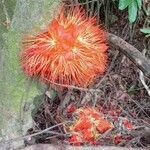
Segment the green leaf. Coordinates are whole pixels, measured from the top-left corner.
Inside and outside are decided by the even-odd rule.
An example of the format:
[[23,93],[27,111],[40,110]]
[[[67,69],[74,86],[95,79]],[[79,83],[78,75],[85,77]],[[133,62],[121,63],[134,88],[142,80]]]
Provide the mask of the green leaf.
[[146,38],[149,38],[150,36],[150,34],[146,35]]
[[140,31],[146,34],[150,34],[150,28],[142,28],[144,29],[140,29]]
[[119,0],[119,9],[122,10],[123,10],[129,6],[132,0]]
[[127,88],[127,92],[130,96],[134,94],[136,90],[135,88],[136,86],[135,85],[131,85],[131,86]]
[[142,1],[140,0],[136,0],[137,2],[137,4],[140,11],[142,5]]
[[128,7],[128,16],[130,23],[132,23],[136,20],[138,8],[136,0],[132,0],[132,2]]

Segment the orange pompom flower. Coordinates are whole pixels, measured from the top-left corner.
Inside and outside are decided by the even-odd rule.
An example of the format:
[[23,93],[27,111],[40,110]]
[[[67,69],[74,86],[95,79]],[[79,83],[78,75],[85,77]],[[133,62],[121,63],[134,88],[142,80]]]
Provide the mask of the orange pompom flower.
[[28,41],[32,41],[21,53],[21,64],[24,71],[26,75],[33,77],[39,77],[39,79],[47,83],[53,83],[73,85],[86,86],[94,79],[96,75],[104,73],[106,67],[107,61],[107,47],[106,36],[104,30],[98,25],[96,25],[96,19],[92,17],[86,17],[84,11],[78,7],[73,9],[68,9],[67,14],[63,7],[58,16],[54,18],[47,28],[42,32],[28,39]]
[[90,107],[81,107],[74,112],[75,118],[71,125],[67,126],[65,126],[65,130],[67,130],[72,133],[68,140],[68,142],[69,142],[76,145],[76,143],[81,144],[87,143],[91,144],[97,142],[97,141],[100,136],[100,135],[109,130],[113,129],[114,127],[109,121],[104,118],[104,115],[94,108]]

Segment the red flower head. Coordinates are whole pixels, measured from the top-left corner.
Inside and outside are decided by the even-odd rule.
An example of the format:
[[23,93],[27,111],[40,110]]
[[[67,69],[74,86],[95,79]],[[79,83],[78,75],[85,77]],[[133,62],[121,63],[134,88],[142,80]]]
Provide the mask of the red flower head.
[[98,74],[102,74],[105,70],[107,61],[107,57],[106,50],[107,50],[106,37],[104,30],[100,26],[96,25],[96,19],[94,18],[86,17],[83,10],[78,7],[73,9],[71,9],[66,13],[64,9],[61,9],[59,16],[52,20],[52,21],[46,29],[41,33],[28,39],[33,42],[27,46],[21,54],[21,61],[22,67],[26,74],[27,75],[33,77],[39,77],[43,81],[47,83],[53,82],[55,83],[73,85],[83,86],[87,86],[94,78]]
[[95,144],[93,143],[97,142],[98,138],[102,134],[107,131],[114,128],[114,126],[104,118],[103,114],[99,113],[97,109],[89,107],[81,107],[74,112],[75,118],[71,125],[67,126],[65,126],[65,131],[67,131],[67,130],[72,133],[71,137],[67,140],[70,142],[74,142],[73,143],[77,142],[82,143],[86,143]]

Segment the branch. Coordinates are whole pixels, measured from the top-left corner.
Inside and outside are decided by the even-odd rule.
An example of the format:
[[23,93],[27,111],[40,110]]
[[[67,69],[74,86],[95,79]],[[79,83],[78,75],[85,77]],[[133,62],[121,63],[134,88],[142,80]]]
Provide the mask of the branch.
[[0,141],[0,148],[2,144],[3,145],[4,145],[11,142],[11,143],[17,141],[24,139],[26,139],[42,134],[48,132],[50,130],[51,130],[56,127],[63,125],[65,123],[66,123],[68,122],[64,122],[62,123],[60,123],[56,125],[50,127],[36,133],[30,134],[31,135],[22,136],[14,138],[4,141]]
[[116,46],[118,46],[119,47],[121,52],[125,54],[137,67],[148,77],[150,77],[150,60],[149,60],[145,57],[144,57],[140,51],[130,44],[125,41],[121,38],[113,34],[109,33],[108,34],[108,40]]
[[[145,81],[143,72],[141,70],[139,73],[139,77],[141,81],[141,82],[146,90],[149,96],[150,96],[150,89],[148,85],[147,85]],[[147,50],[145,48],[142,53],[143,55],[144,57]]]
[[69,89],[76,89],[82,91],[95,92],[101,92],[101,90],[99,89],[93,89],[89,88],[91,89],[79,87],[77,86],[64,84],[61,84],[54,82],[46,80],[49,82],[53,85],[64,87],[68,88]]

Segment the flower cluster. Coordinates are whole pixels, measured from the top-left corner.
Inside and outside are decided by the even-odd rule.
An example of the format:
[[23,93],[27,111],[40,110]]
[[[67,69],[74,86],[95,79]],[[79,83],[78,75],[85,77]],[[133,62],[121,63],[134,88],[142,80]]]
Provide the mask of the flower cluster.
[[54,18],[44,31],[36,35],[32,36],[23,42],[30,43],[24,49],[21,53],[21,64],[24,71],[27,76],[33,77],[37,77],[41,80],[47,83],[53,83],[73,85],[83,86],[84,87],[88,85],[94,79],[97,74],[102,74],[105,70],[107,62],[107,47],[106,36],[104,30],[98,25],[96,25],[96,18],[86,17],[84,11],[78,7],[73,9],[69,9],[67,13],[65,11],[63,7],[58,16]]
[[69,125],[69,130],[72,134],[70,138],[67,140],[71,143],[77,145],[79,145],[83,143],[89,143],[94,144],[100,135],[108,130],[113,128],[113,125],[106,120],[102,114],[95,109],[90,107],[85,108],[85,107],[77,109],[75,112],[76,119],[74,123],[70,126]]

